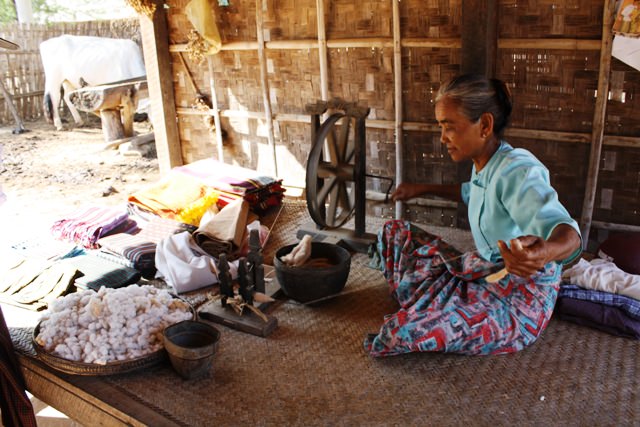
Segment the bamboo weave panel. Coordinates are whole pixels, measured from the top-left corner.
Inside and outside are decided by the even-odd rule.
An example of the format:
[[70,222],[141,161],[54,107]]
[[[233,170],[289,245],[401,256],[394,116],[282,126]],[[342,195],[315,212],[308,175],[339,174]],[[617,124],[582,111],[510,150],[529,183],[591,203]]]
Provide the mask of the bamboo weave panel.
[[260,72],[258,55],[257,51],[222,51],[212,56],[215,84],[218,104],[221,109],[240,110],[258,112],[264,111],[263,90],[260,81]]
[[604,147],[601,154],[601,160],[598,178],[598,188],[594,205],[593,220],[600,221],[636,225],[640,225],[640,150],[631,148],[619,147]]
[[403,110],[404,120],[412,122],[433,123],[435,119],[434,106],[435,97],[441,83],[450,80],[458,74],[460,69],[460,49],[425,48],[402,48],[402,64]]
[[601,39],[603,2],[595,0],[579,0],[557,1],[552,0],[534,1],[512,0],[501,0],[498,7],[499,25],[498,33],[500,38],[558,38]]
[[273,114],[283,113],[306,114],[304,107],[308,103],[313,102],[321,98],[321,94],[318,49],[303,49],[301,50],[270,50],[266,52],[267,62],[267,73],[269,88],[269,96]]
[[330,97],[340,97],[350,102],[354,102],[371,109],[368,119],[374,119],[393,120],[395,116],[394,107],[394,92],[392,58],[392,51],[388,49],[371,48],[373,49],[330,49],[329,54],[329,87]]
[[404,38],[460,38],[461,12],[461,0],[446,1],[436,0],[402,0],[399,4],[401,19],[401,36]]
[[392,3],[387,0],[371,0],[364,2],[356,2],[349,0],[331,0],[325,8],[326,15],[325,19],[327,39],[341,39],[367,37],[392,37]]
[[612,70],[609,88],[610,92],[610,98],[607,105],[605,129],[604,130],[606,134],[626,136],[640,136],[640,117],[638,113],[640,110],[640,71],[636,70],[616,59],[612,60]]
[[316,0],[267,0],[267,9],[264,14],[265,41],[278,40],[317,39],[318,30],[317,17]]
[[599,52],[563,50],[558,50],[500,49],[499,53],[497,77],[508,83],[514,99],[514,109],[512,115],[512,126],[517,128],[574,132],[591,132],[598,80]]

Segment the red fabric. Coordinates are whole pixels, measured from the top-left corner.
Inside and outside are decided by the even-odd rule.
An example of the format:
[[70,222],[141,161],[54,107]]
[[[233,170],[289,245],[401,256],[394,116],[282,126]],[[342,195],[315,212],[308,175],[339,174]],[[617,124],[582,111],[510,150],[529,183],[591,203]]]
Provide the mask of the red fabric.
[[4,426],[37,426],[32,404],[26,394],[24,382],[14,350],[13,345],[1,308],[0,309],[0,408],[2,414],[2,421]]

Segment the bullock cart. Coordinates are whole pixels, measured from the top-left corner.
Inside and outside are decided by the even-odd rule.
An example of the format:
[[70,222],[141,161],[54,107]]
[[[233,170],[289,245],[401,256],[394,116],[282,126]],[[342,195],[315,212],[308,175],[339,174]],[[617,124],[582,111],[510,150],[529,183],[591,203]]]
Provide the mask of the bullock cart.
[[101,118],[101,124],[105,140],[108,143],[133,136],[133,117],[139,99],[148,97],[147,81],[145,76],[107,84],[92,86],[85,86],[70,92],[69,99],[78,110],[98,114]]

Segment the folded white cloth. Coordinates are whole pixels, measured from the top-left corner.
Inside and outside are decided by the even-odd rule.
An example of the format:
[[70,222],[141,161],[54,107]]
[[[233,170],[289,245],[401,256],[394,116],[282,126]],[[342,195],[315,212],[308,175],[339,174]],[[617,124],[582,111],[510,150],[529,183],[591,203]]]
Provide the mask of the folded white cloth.
[[[155,256],[155,263],[158,271],[156,277],[163,278],[178,294],[195,290],[218,283],[216,263],[215,259],[203,251],[195,242],[189,232],[183,232],[166,237],[158,243]],[[237,277],[237,266],[238,262],[230,263],[229,271],[233,279]]]
[[563,272],[562,277],[564,280],[584,288],[596,290],[623,295],[640,300],[640,275],[635,275],[627,273],[619,268],[612,262],[600,258],[596,258],[589,262],[584,259],[580,259],[577,264]]

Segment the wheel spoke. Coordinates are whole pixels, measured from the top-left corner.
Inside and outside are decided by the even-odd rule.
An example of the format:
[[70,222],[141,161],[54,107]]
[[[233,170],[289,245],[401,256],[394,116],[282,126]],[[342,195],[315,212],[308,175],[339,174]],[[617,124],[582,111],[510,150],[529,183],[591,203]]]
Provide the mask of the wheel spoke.
[[340,161],[345,161],[348,143],[349,143],[349,133],[351,122],[348,116],[342,119],[343,122],[340,130],[338,142],[338,153]]
[[338,200],[337,196],[339,192],[340,186],[333,186],[329,196],[329,204],[327,210],[327,216],[326,214],[327,222],[330,226],[335,226],[337,218],[336,215],[338,204]]
[[334,176],[325,180],[324,183],[317,193],[316,200],[319,206],[325,204],[330,191],[332,191],[337,181],[337,177]]
[[338,196],[339,200],[339,204],[345,211],[350,212],[352,207],[352,203],[350,201],[347,185],[345,182],[341,182],[339,186],[338,185],[339,191]]
[[326,145],[325,145],[328,152],[328,157],[325,158],[325,160],[334,165],[337,165],[339,160],[339,152],[337,148],[337,140],[335,127],[330,130],[327,136]]

